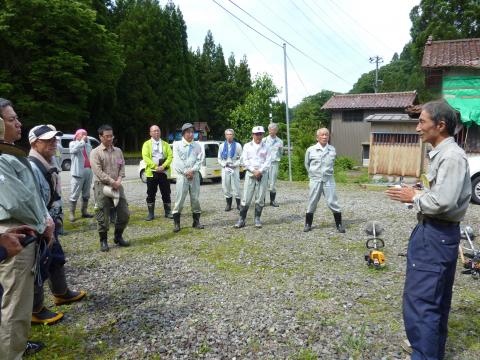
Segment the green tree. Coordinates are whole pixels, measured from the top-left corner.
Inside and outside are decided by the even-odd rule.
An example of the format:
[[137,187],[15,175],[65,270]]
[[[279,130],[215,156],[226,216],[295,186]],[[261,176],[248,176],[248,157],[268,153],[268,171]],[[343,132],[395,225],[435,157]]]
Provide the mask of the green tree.
[[94,112],[103,113],[103,108],[107,107],[115,101],[115,88],[123,66],[119,48],[114,35],[96,21],[96,12],[83,1],[57,0],[0,0],[0,7],[0,91],[4,96],[12,99],[23,118],[24,126],[28,127],[42,122],[51,123],[66,131],[71,130],[79,126],[91,127],[92,119],[90,114]]
[[251,140],[251,130],[253,126],[267,126],[269,122],[269,116],[271,109],[271,99],[277,95],[279,91],[277,87],[275,86],[271,77],[267,74],[260,74],[255,77],[251,91],[247,95],[244,103],[238,105],[230,114],[230,122],[235,130],[237,138],[242,142],[247,142]]

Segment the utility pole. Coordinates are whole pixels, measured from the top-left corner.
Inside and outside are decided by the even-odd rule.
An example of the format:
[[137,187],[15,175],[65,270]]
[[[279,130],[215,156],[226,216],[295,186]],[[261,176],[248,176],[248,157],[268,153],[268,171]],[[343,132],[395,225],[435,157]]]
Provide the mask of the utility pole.
[[288,91],[287,70],[287,62],[286,45],[287,44],[283,43],[284,57],[284,61],[285,83],[285,100],[286,114],[287,136],[288,155],[289,173],[289,181],[292,182],[291,156],[290,132],[289,125],[289,114],[288,95]]
[[369,59],[370,63],[374,63],[376,64],[375,79],[374,88],[374,92],[377,93],[378,91],[378,87],[380,83],[383,83],[383,81],[378,79],[378,67],[379,63],[383,63],[383,58],[382,58],[377,55],[378,56],[370,57]]

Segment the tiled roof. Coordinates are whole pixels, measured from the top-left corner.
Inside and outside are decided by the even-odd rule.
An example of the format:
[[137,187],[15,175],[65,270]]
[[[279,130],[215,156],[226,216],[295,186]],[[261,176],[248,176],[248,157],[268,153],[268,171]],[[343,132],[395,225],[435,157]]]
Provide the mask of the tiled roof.
[[407,114],[375,114],[368,116],[365,120],[368,122],[412,122],[416,123],[418,121],[417,119],[413,119]]
[[332,96],[322,107],[322,109],[332,110],[351,109],[374,109],[399,108],[403,109],[409,105],[416,103],[417,91],[409,91],[407,92],[375,93],[358,94],[336,95]]
[[429,38],[425,46],[422,62],[422,67],[427,68],[450,67],[469,67],[480,68],[480,38],[437,41],[433,41]]

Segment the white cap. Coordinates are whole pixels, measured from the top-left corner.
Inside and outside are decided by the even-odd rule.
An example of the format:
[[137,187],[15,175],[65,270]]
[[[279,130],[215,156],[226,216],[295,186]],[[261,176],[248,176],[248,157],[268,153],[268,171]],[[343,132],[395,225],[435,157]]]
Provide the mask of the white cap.
[[34,142],[39,139],[42,140],[49,140],[57,136],[62,136],[63,134],[62,132],[54,130],[55,128],[51,125],[38,125],[31,129],[28,136],[30,144]]
[[256,126],[252,128],[252,134],[259,133],[265,133],[265,131],[263,127],[264,126]]

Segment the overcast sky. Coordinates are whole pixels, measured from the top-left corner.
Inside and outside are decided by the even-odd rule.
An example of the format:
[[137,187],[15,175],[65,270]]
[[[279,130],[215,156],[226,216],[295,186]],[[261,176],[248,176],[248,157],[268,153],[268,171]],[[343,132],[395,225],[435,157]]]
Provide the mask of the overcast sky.
[[[421,0],[227,0],[173,0],[179,6],[187,26],[189,46],[195,50],[202,47],[207,30],[211,30],[216,44],[221,43],[226,58],[233,52],[238,62],[246,54],[252,75],[265,72],[272,76],[276,85],[282,90],[278,96],[279,100],[285,100],[284,59],[282,45],[287,40],[288,91],[290,108],[299,103],[304,97],[315,94],[324,89],[340,92],[348,92],[361,75],[375,68],[375,64],[369,62],[369,57],[381,56],[387,64],[395,52],[401,53],[404,45],[410,40],[409,32],[411,25],[408,12]],[[215,3],[219,4],[280,46],[274,44],[246,26]],[[260,22],[280,36],[283,40],[262,26]],[[257,19],[259,23],[244,12],[239,7]],[[160,0],[161,5],[166,5],[167,0]],[[288,43],[299,49],[303,54],[293,48]]]

